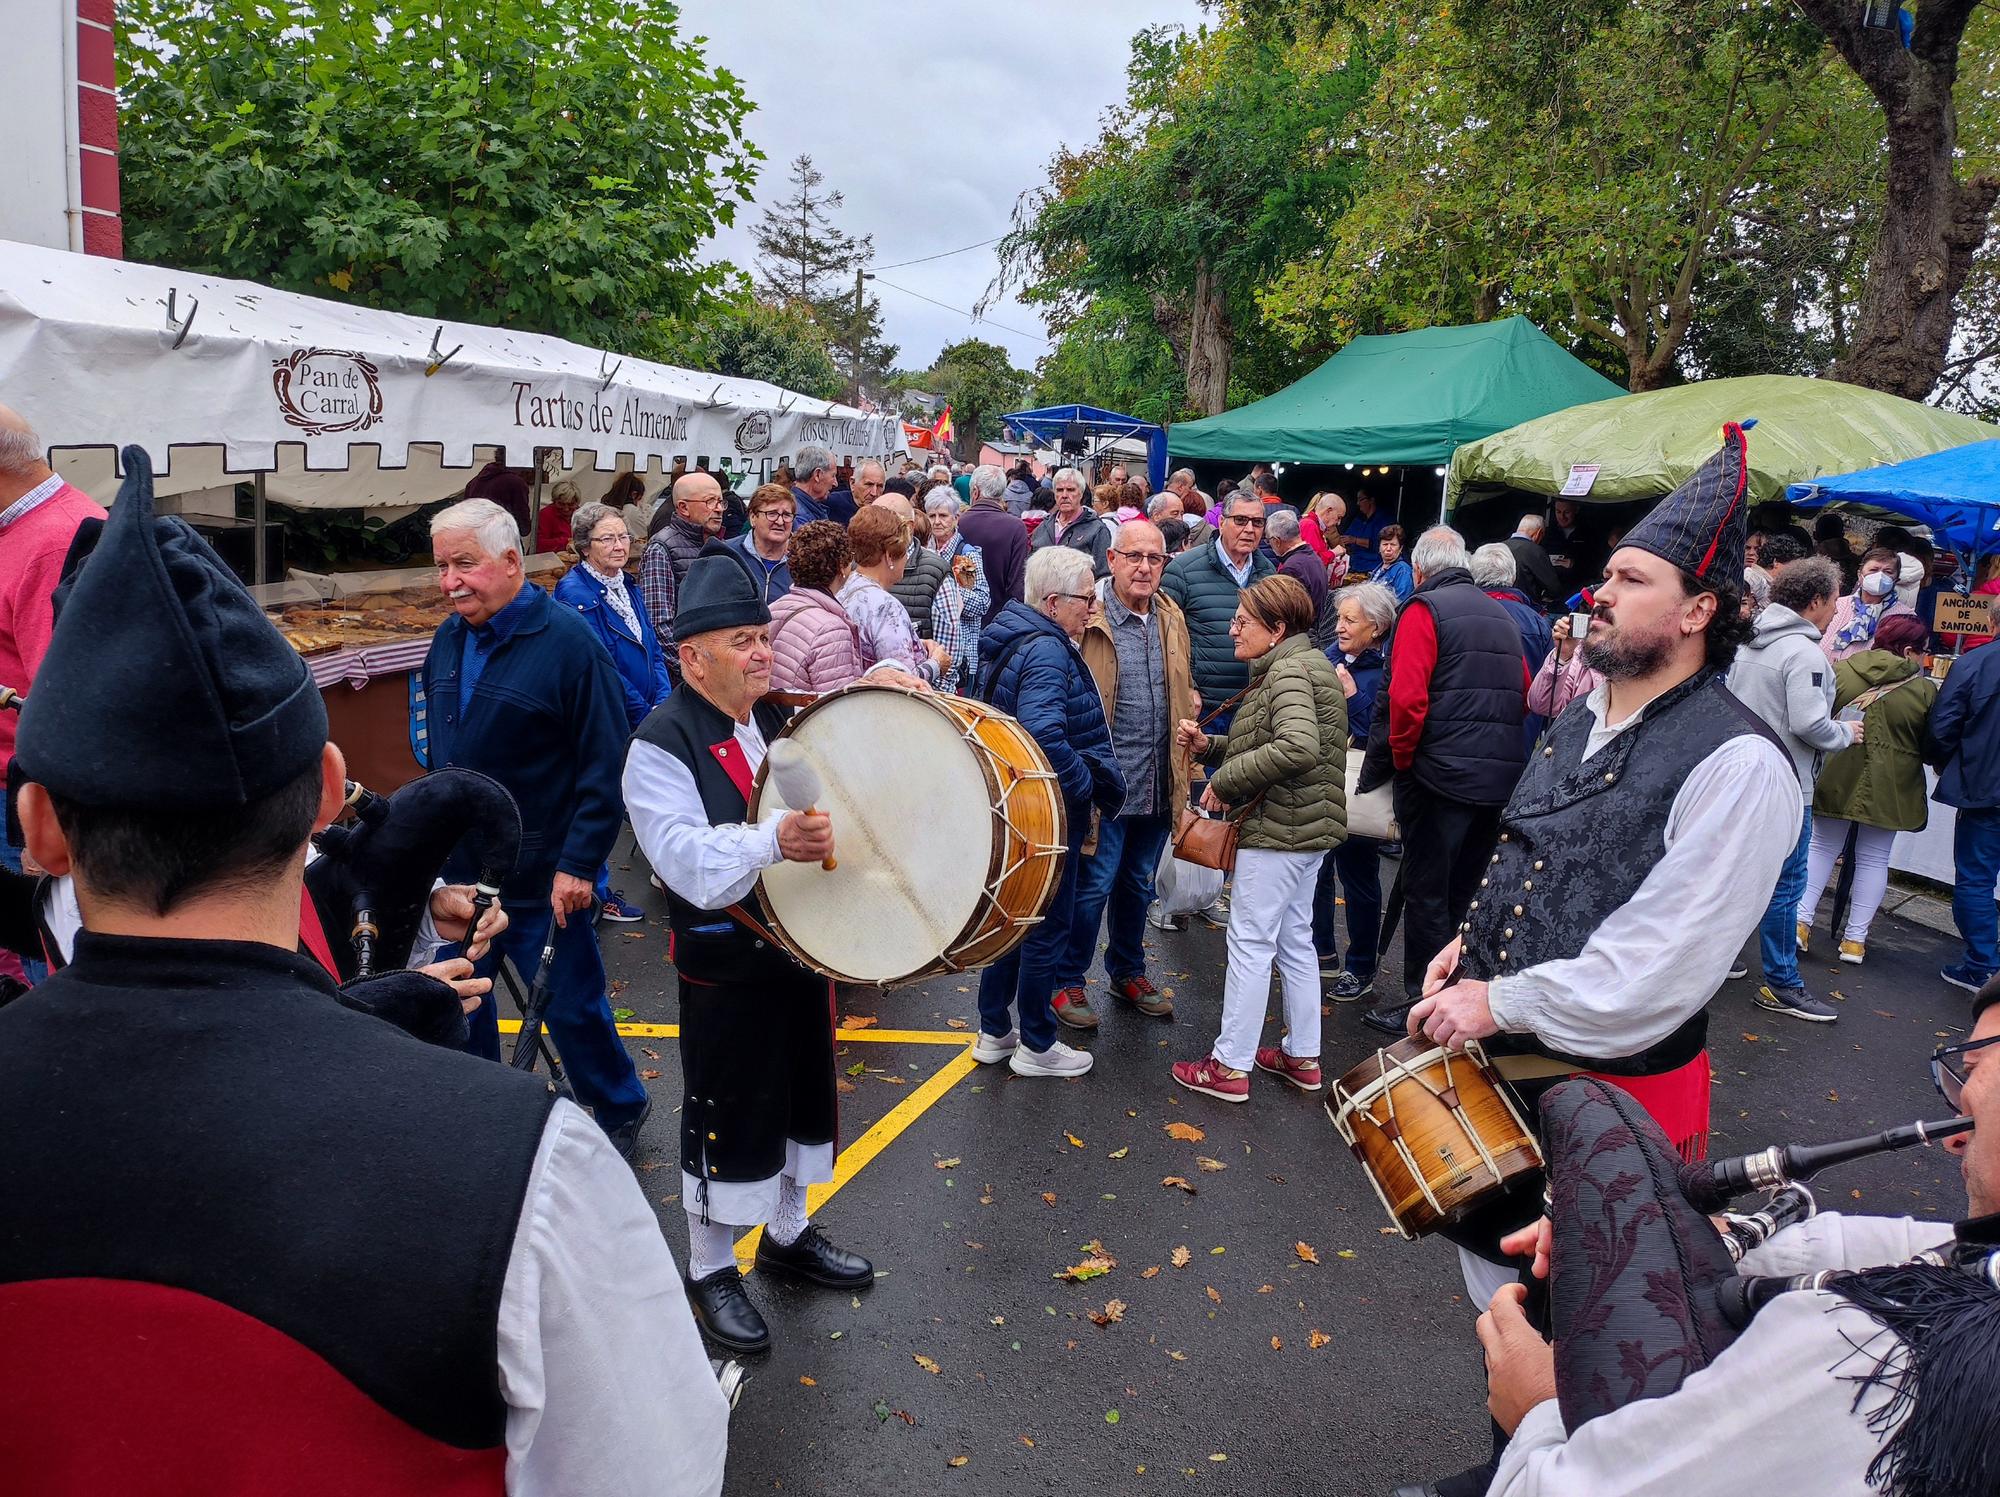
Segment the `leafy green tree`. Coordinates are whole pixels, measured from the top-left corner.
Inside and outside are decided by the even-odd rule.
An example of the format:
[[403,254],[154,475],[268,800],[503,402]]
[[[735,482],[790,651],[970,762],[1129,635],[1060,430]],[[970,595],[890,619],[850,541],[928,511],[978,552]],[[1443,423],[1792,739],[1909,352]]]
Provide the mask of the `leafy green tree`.
[[412,313],[546,332],[623,352],[666,356],[667,320],[700,313],[730,281],[727,266],[701,264],[700,251],[749,195],[759,154],[741,133],[750,106],[739,81],[679,36],[674,7],[647,0],[426,0],[118,0],[122,189],[127,248],[134,257]]
[[1064,331],[1050,354],[1039,363],[1032,400],[1036,406],[1071,403],[1089,404],[1162,424],[1181,416],[1185,403],[1185,381],[1173,348],[1154,323],[1147,305],[1107,295],[1094,299]]
[[963,459],[975,455],[981,442],[999,438],[1003,427],[999,418],[1019,405],[1033,390],[1035,377],[1014,367],[1006,349],[979,339],[968,339],[943,347],[930,369],[917,377],[922,388],[953,408],[954,450]]
[[699,322],[689,333],[680,361],[719,374],[761,380],[825,400],[840,399],[845,382],[827,352],[825,333],[808,310],[795,302],[776,307],[747,297],[741,302],[725,306]]
[[1002,272],[994,291],[1019,284],[1024,300],[1044,306],[1051,328],[1061,335],[1101,298],[1128,317],[1143,307],[1181,369],[1185,408],[1205,415],[1224,409],[1239,338],[1257,319],[1255,292],[1272,274],[1309,248],[1339,214],[1353,185],[1356,160],[1344,145],[1348,116],[1369,91],[1373,67],[1359,55],[1301,45],[1258,34],[1227,17],[1218,29],[1150,28],[1133,39],[1126,99],[1109,113],[1101,138],[1087,149],[1057,153],[1046,186],[1024,197],[1001,247]]

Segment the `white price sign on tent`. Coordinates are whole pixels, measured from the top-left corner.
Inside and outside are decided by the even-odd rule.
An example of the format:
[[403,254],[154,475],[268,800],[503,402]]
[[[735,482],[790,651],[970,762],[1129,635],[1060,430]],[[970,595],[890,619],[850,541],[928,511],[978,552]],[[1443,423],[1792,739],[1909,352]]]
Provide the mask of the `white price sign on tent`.
[[1569,469],[1565,480],[1559,491],[1560,497],[1582,497],[1589,493],[1600,470],[1600,464],[1574,464]]

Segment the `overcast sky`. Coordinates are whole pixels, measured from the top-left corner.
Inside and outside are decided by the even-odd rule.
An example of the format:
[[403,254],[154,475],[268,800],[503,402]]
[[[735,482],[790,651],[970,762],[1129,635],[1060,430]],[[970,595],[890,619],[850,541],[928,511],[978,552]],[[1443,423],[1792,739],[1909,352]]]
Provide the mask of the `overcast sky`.
[[947,343],[975,335],[1007,347],[1020,367],[1031,369],[1047,349],[1039,316],[1008,298],[990,308],[991,321],[975,324],[968,315],[998,270],[992,246],[924,264],[888,267],[1005,233],[1018,194],[1045,181],[1047,162],[1060,144],[1082,145],[1097,137],[1100,113],[1122,93],[1131,35],[1151,23],[1199,23],[1198,0],[1017,0],[1003,8],[946,0],[917,5],[886,0],[683,0],[682,35],[708,37],[707,58],[739,75],[756,107],[745,129],[765,155],[753,203],[715,241],[717,253],[749,270],[755,253],[751,230],[763,204],[786,195],[790,160],[803,151],[845,199],[837,221],[847,233],[873,234],[886,339],[899,346],[898,366],[923,369]]

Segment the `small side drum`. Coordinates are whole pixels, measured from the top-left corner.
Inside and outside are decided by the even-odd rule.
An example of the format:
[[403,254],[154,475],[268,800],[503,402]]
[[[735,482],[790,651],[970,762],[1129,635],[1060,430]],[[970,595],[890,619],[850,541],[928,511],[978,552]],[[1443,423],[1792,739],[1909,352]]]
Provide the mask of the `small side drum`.
[[1542,1156],[1512,1097],[1474,1041],[1462,1051],[1445,1050],[1423,1037],[1410,1037],[1380,1051],[1332,1083],[1325,1105],[1335,1128],[1356,1155],[1397,1231],[1413,1240],[1459,1220],[1519,1177],[1542,1167]]
[[[757,889],[772,932],[800,962],[838,981],[887,984],[987,965],[1009,953],[1042,916],[1059,883],[1066,846],[1066,816],[1059,785],[1044,753],[1018,721],[978,701],[887,685],[857,684],[822,697],[796,714],[783,733],[803,750],[824,783],[820,809],[831,817],[837,867],[786,862],[765,870]],[[785,802],[761,770],[749,804],[753,822]]]

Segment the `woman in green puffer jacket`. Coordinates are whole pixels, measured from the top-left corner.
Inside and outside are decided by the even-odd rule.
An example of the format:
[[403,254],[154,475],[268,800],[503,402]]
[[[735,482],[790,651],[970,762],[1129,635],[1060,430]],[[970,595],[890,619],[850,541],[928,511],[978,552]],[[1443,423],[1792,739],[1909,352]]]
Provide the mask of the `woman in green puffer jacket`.
[[1852,825],[1857,829],[1852,899],[1838,948],[1840,961],[1859,965],[1864,959],[1868,929],[1886,894],[1889,856],[1896,832],[1921,830],[1927,823],[1926,782],[1921,751],[1925,726],[1939,687],[1921,671],[1927,631],[1916,617],[1891,615],[1879,622],[1872,647],[1836,663],[1836,709],[1843,718],[1859,713],[1864,735],[1860,742],[1828,758],[1816,784],[1806,886],[1797,915],[1801,950],[1805,951],[1819,902]]
[[[1181,721],[1176,735],[1181,746],[1214,768],[1201,804],[1213,811],[1227,803],[1241,826],[1228,930],[1228,963],[1221,1031],[1208,1057],[1174,1064],[1173,1077],[1182,1085],[1229,1102],[1247,1101],[1252,1064],[1308,1092],[1320,1091],[1320,982],[1312,932],[1312,903],[1319,865],[1345,837],[1346,702],[1335,668],[1310,641],[1315,609],[1305,587],[1289,575],[1274,575],[1244,588],[1230,629],[1237,658],[1249,666],[1250,680],[1226,737],[1205,735],[1193,720]],[[1282,977],[1287,1033],[1282,1045],[1258,1048],[1274,960]]]

